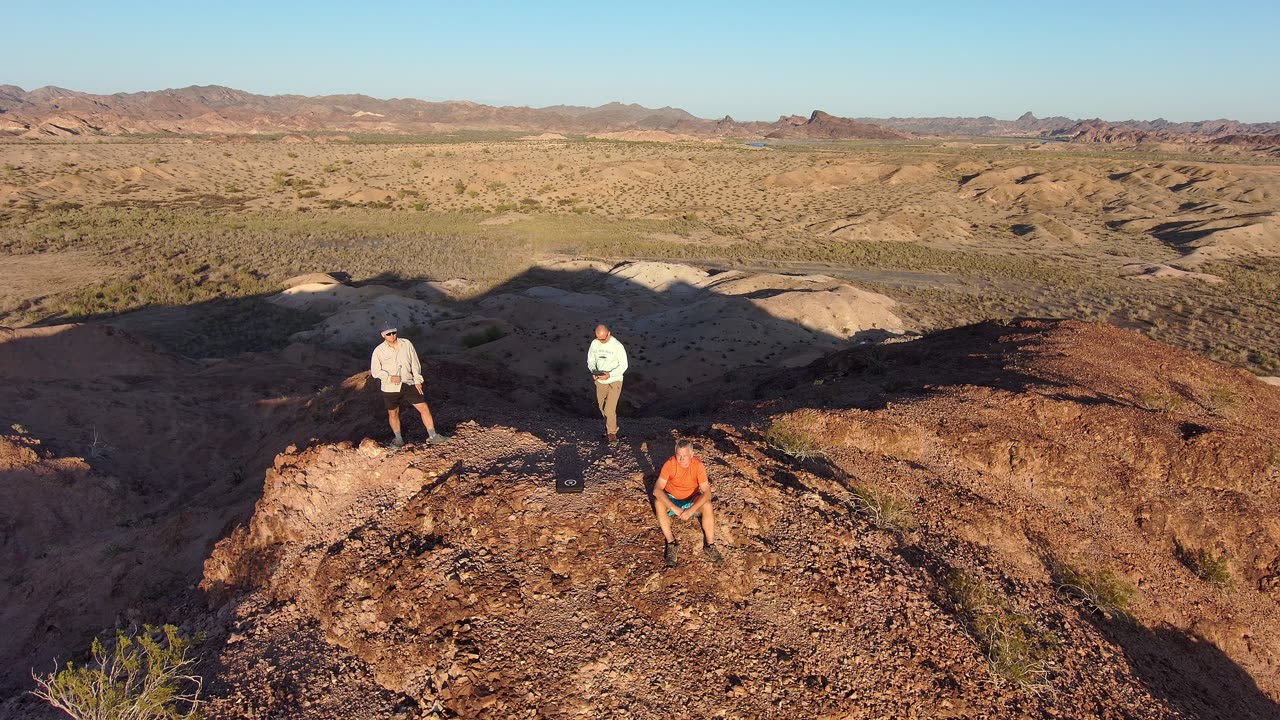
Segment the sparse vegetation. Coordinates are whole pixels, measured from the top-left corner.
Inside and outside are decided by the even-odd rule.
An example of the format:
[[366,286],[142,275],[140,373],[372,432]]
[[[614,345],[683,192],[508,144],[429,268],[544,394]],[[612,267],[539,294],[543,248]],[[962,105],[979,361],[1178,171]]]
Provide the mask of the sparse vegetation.
[[857,484],[852,487],[852,493],[856,510],[878,528],[885,530],[899,530],[909,526],[911,522],[910,511],[912,505],[895,490],[879,488],[863,484]]
[[1029,614],[1016,608],[1008,598],[991,589],[978,574],[954,568],[945,578],[944,585],[949,600],[971,638],[987,657],[993,680],[998,683],[1009,683],[1024,689],[1035,690],[1045,689],[1053,655],[1060,642],[1054,635],[1040,628]]
[[1175,556],[1197,577],[1208,584],[1221,588],[1226,588],[1231,585],[1232,579],[1227,553],[1217,554],[1210,550],[1202,547],[1194,549],[1186,546],[1180,541],[1175,540]]
[[1059,561],[1053,569],[1058,589],[1081,603],[1091,611],[1112,619],[1126,616],[1136,594],[1136,588],[1131,584],[1109,569],[1093,566],[1085,566]]
[[472,348],[495,341],[505,336],[505,333],[500,326],[494,325],[490,325],[483,330],[464,335],[462,339],[462,344],[468,348]]
[[[501,234],[452,220],[467,213],[537,211],[536,251],[697,262],[740,268],[827,265],[865,288],[905,301],[897,310],[922,330],[1018,315],[1074,317],[1139,327],[1153,337],[1265,374],[1280,372],[1280,322],[1270,301],[1280,290],[1280,260],[1254,257],[1215,261],[1203,269],[1227,280],[1220,286],[1184,281],[1136,283],[1115,276],[1116,262],[1168,257],[1169,247],[1145,234],[1097,228],[1087,244],[1069,243],[1042,234],[1042,225],[1066,233],[1082,211],[1089,220],[1106,211],[1090,204],[1045,210],[1036,222],[1010,221],[1007,207],[968,203],[943,219],[925,209],[934,197],[954,198],[960,176],[945,169],[957,161],[1027,161],[1047,176],[1068,168],[1082,177],[1100,169],[1094,156],[1056,157],[1009,148],[991,150],[876,144],[788,144],[765,156],[726,146],[690,147],[575,140],[551,147],[514,142],[518,134],[462,131],[445,136],[352,136],[352,142],[304,148],[274,145],[279,136],[255,137],[234,154],[224,146],[174,148],[142,137],[101,146],[83,145],[75,158],[55,153],[46,164],[4,156],[7,182],[15,189],[83,170],[86,184],[67,197],[26,197],[13,193],[0,203],[0,233],[13,232],[70,201],[83,206],[64,231],[74,235],[92,231],[89,218],[108,205],[138,211],[192,207],[226,211],[225,225],[256,224],[256,215],[291,206],[270,194],[294,189],[311,216],[344,213],[355,207],[388,212],[366,224],[371,238],[403,227],[395,213],[412,208],[424,223],[452,225],[459,239]],[[878,182],[810,189],[804,172],[861,165],[908,166],[932,163],[944,168],[937,176],[893,185]],[[182,157],[183,166],[208,168],[207,177],[164,178],[161,173],[106,182],[94,173]],[[1239,400],[1224,396],[1187,398],[1222,413],[1233,412]],[[157,223],[135,242],[152,243],[159,232],[185,233],[182,220],[167,228]],[[405,157],[404,148],[448,142],[449,151]],[[328,201],[312,194],[320,177],[325,186],[353,185]],[[440,177],[422,178],[422,157],[438,157]],[[1172,403],[1165,397],[1135,398],[1140,406],[1158,410]],[[1107,161],[1139,167],[1143,157],[1102,155]],[[882,242],[875,227],[920,241]],[[648,231],[635,231],[638,217],[665,218]],[[767,185],[764,181],[793,172],[796,185]],[[1179,189],[1152,189],[1167,201],[1182,198]],[[1008,230],[1012,222],[1034,228],[1021,238]],[[191,191],[178,200],[168,194],[176,185]],[[490,156],[520,170],[496,170]],[[378,199],[377,192],[393,193],[401,204]],[[528,235],[525,228],[507,228],[507,236]],[[871,224],[848,223],[859,218],[880,218]]]
[[765,434],[765,439],[771,446],[788,455],[800,460],[805,460],[825,455],[828,449],[813,428],[816,412],[812,411],[800,411],[775,420]]
[[39,688],[32,693],[76,720],[193,720],[199,717],[201,679],[190,672],[194,662],[189,656],[191,641],[181,636],[174,626],[168,624],[162,628],[146,627],[140,632],[118,631],[110,649],[98,639],[93,641],[88,664],[78,666],[72,663],[46,676],[33,675]]

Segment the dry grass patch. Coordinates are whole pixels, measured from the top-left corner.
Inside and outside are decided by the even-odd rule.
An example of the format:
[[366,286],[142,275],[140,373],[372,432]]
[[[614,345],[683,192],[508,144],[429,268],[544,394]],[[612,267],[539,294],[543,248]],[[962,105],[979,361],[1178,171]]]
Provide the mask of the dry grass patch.
[[821,413],[813,410],[802,410],[775,420],[765,434],[765,438],[769,445],[789,456],[802,461],[825,456],[831,448],[817,431],[822,419]]
[[1111,619],[1128,618],[1128,612],[1138,592],[1133,585],[1111,570],[1095,565],[1057,561],[1052,570],[1057,583],[1058,590],[1081,604],[1090,611]]
[[954,568],[945,578],[944,587],[953,609],[959,617],[968,635],[986,655],[992,678],[996,684],[1010,684],[1027,690],[1044,690],[1048,688],[1048,676],[1052,666],[1053,655],[1060,642],[1056,636],[1040,627],[1030,614],[1015,607],[1009,598],[994,590],[978,574]]

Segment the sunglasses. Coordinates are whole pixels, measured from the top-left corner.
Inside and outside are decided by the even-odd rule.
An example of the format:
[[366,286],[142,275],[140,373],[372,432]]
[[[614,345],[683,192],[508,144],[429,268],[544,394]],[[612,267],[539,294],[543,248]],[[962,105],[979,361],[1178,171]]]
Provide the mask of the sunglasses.
[[391,332],[384,333],[384,337],[395,336],[398,334],[396,331],[389,331]]

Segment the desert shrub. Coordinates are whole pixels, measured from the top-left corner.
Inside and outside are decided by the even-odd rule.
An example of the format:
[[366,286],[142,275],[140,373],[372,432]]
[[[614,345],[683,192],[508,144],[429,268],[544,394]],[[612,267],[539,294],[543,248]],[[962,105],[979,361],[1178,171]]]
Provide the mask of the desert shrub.
[[298,193],[298,198],[311,198],[319,196],[319,191],[315,190],[305,190]]
[[1178,408],[1181,403],[1180,399],[1176,396],[1168,393],[1155,392],[1141,394],[1138,398],[1138,405],[1144,409],[1155,411],[1172,411]]
[[463,180],[460,179],[455,182],[454,187],[455,194],[462,195],[466,193],[467,185]]
[[118,630],[111,650],[96,638],[91,647],[91,658],[85,666],[71,664],[46,676],[33,676],[39,688],[32,693],[77,720],[182,720],[198,718],[201,679],[189,672],[194,661],[188,657],[191,640],[182,637],[174,626],[166,625],[162,628],[146,626],[141,633]]
[[800,412],[775,420],[765,434],[765,439],[771,446],[792,457],[802,460],[818,457],[826,454],[827,448],[812,428],[813,417],[811,413]]
[[1125,617],[1136,595],[1136,588],[1111,570],[1098,567],[1078,567],[1070,563],[1059,562],[1053,570],[1060,591],[1077,600],[1090,610],[1109,618]]
[[483,330],[472,333],[463,336],[462,341],[463,345],[468,348],[473,348],[499,339],[506,334],[498,325],[490,325]]
[[910,503],[895,491],[858,484],[852,487],[853,501],[856,512],[866,518],[878,528],[888,530],[899,530],[911,524],[910,511]]
[[993,679],[999,684],[1010,683],[1026,689],[1045,688],[1053,654],[1059,642],[1058,638],[1038,626],[1030,615],[1015,608],[1009,600],[991,589],[978,575],[955,568],[945,577],[944,588],[968,635],[986,655]]
[[1205,400],[1204,405],[1209,411],[1220,414],[1234,408],[1237,402],[1236,394],[1230,388],[1223,386],[1214,386]]
[[1231,573],[1226,552],[1219,555],[1210,550],[1203,548],[1191,549],[1175,539],[1175,555],[1181,563],[1200,579],[1212,585],[1225,588],[1231,584]]

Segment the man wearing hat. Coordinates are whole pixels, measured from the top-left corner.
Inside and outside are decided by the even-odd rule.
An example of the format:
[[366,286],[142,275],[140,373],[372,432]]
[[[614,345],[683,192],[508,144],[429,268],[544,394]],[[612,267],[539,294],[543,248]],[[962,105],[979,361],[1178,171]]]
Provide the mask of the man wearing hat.
[[447,442],[449,438],[436,432],[431,414],[422,391],[423,378],[419,359],[411,341],[399,338],[397,328],[391,325],[384,325],[380,331],[384,341],[375,348],[372,354],[370,370],[371,376],[380,380],[384,406],[388,414],[388,422],[394,433],[393,447],[404,446],[399,415],[401,402],[406,401],[419,412],[428,433],[427,442],[431,444],[441,444]]

